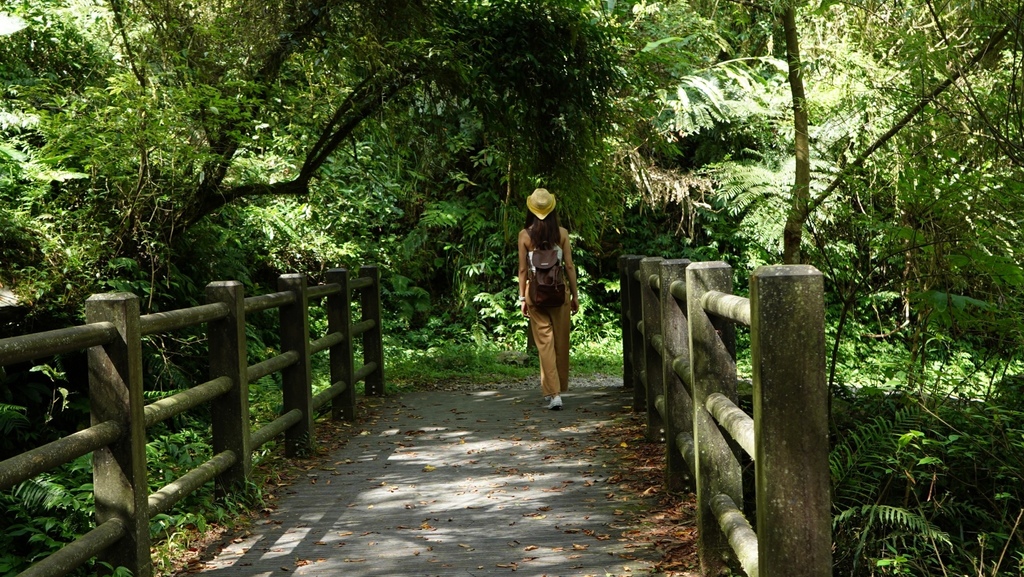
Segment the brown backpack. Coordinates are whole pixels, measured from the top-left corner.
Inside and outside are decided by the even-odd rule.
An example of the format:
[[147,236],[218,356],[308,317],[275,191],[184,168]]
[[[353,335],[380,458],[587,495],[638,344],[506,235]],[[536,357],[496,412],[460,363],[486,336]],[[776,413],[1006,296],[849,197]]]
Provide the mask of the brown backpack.
[[557,248],[553,248],[548,241],[544,241],[540,249],[533,250],[531,257],[531,274],[529,286],[530,298],[534,306],[545,307],[557,307],[565,304],[566,290],[562,267]]

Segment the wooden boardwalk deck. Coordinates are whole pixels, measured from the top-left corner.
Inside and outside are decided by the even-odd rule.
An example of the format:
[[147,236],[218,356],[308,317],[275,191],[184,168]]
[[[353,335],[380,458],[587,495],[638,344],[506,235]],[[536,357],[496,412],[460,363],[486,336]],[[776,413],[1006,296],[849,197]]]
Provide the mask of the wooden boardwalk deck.
[[476,576],[481,575],[596,576],[649,574],[658,554],[651,547],[637,547],[621,538],[636,496],[622,495],[608,479],[613,474],[597,444],[596,429],[605,425],[631,401],[630,394],[618,387],[578,389],[566,396],[564,411],[548,411],[536,388],[413,393],[385,401],[378,419],[337,450],[320,470],[309,471],[307,480],[281,499],[279,508],[248,537],[226,545],[200,573],[212,577],[265,577],[273,575],[330,576]]

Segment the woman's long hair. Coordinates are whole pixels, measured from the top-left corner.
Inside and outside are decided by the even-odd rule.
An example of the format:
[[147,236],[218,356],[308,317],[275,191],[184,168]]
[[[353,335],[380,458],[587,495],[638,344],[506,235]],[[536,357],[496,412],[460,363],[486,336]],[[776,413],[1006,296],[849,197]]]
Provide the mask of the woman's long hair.
[[532,244],[535,249],[542,247],[545,241],[550,243],[551,249],[560,244],[560,226],[556,211],[554,210],[544,219],[540,219],[531,211],[527,209],[525,228],[529,235]]

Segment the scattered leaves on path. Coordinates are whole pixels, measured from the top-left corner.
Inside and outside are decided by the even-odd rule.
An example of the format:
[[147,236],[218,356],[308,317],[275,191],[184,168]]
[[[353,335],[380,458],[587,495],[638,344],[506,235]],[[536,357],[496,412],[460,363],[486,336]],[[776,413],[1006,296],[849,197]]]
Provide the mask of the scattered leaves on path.
[[627,412],[615,419],[613,423],[595,430],[604,448],[614,454],[614,467],[608,467],[616,472],[607,481],[618,489],[606,495],[608,499],[617,499],[630,506],[615,511],[617,516],[632,517],[625,524],[631,527],[622,535],[629,548],[636,548],[653,545],[662,557],[653,570],[668,577],[696,577],[699,564],[697,557],[696,512],[695,496],[691,494],[681,495],[665,493],[661,483],[664,467],[665,449],[663,444],[644,441],[644,416]]
[[[616,528],[623,532],[615,535],[628,549],[641,550],[653,547],[661,557],[653,571],[668,577],[695,577],[699,565],[696,554],[695,505],[693,495],[666,494],[661,484],[664,462],[664,445],[645,441],[643,415],[636,415],[626,407],[611,420],[594,425],[570,440],[583,444],[572,449],[576,452],[607,461],[608,478],[582,481],[583,486],[589,487],[598,483],[608,488],[605,498],[616,502]],[[300,479],[306,480],[306,472],[316,469],[328,475],[338,474],[337,468],[330,465],[352,465],[353,460],[331,461],[329,457],[338,447],[352,439],[352,432],[340,430],[354,425],[324,419],[317,422],[317,448],[312,458],[292,461],[279,456],[266,459],[260,467],[266,490],[264,497],[268,504],[257,514],[266,518],[276,507],[274,490],[286,490]],[[359,435],[370,434],[367,429],[379,415],[380,405],[362,404],[356,427]],[[194,554],[179,561],[179,571],[191,573],[197,571],[201,565]],[[529,475],[514,467],[498,466],[493,473],[529,480]],[[204,547],[216,543],[222,533],[212,533],[200,542],[190,543],[191,549],[202,553]],[[613,537],[603,532],[566,528],[565,533],[581,533],[598,540],[606,540]],[[521,563],[535,558],[525,558],[521,562],[498,563],[497,567],[516,571]],[[417,529],[425,531],[437,530],[426,519]],[[546,492],[558,492],[565,488],[556,486],[539,489]],[[346,563],[363,563],[365,558],[345,558]],[[586,550],[588,544],[573,544],[574,551]],[[420,435],[424,430],[411,430],[404,435]],[[526,518],[544,518],[542,513],[531,513]],[[631,560],[637,556],[620,554],[620,559]],[[581,471],[584,476],[595,475],[595,470]],[[351,536],[352,532],[340,532],[339,536]],[[535,550],[537,546],[526,546],[525,551]],[[434,466],[426,465],[424,471],[434,470]],[[519,547],[518,540],[508,545]],[[406,508],[415,508],[414,504],[405,504]],[[243,524],[236,529],[246,531]],[[512,437],[518,443],[522,437]]]

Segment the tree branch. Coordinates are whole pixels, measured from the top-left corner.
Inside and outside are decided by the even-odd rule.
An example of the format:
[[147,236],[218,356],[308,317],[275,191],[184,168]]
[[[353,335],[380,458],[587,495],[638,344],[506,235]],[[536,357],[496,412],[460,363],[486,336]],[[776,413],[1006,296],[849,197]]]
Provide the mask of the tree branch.
[[137,65],[137,59],[128,38],[123,16],[123,8],[121,4],[121,0],[110,0],[111,9],[116,24],[128,58],[129,65],[141,88],[145,89],[147,86],[147,77]]
[[274,183],[254,183],[238,186],[224,190],[208,187],[209,192],[201,196],[195,209],[185,220],[187,227],[214,211],[241,198],[272,195],[301,195],[309,193],[309,183],[329,157],[355,129],[363,121],[377,111],[411,81],[412,76],[404,75],[375,83],[375,79],[379,81],[381,77],[372,75],[360,83],[345,99],[322,131],[320,138],[307,154],[299,175],[293,180]]
[[273,183],[252,183],[233,187],[213,195],[206,195],[189,215],[184,218],[184,228],[191,226],[207,215],[239,199],[260,196],[297,196],[307,194],[309,189],[309,181],[297,178],[292,180]]
[[[316,31],[323,25],[328,16],[327,2],[323,1],[315,8],[309,9],[310,16],[286,33],[280,34],[275,49],[268,54],[255,75],[261,82],[257,83],[251,108],[255,108],[257,102],[264,98],[278,76],[284,64],[293,53],[311,39]],[[208,210],[201,208],[194,221],[227,203],[219,202],[223,196],[221,186],[228,173],[234,157],[239,148],[238,137],[227,136],[233,132],[242,133],[241,127],[237,121],[225,124],[216,134],[208,135],[211,149],[216,153],[217,157],[202,168],[205,178],[196,191],[200,207],[210,207]],[[309,176],[300,176],[295,182],[302,181],[304,189],[308,188]]]
[[807,210],[808,214],[818,208],[838,187],[854,169],[862,167],[869,157],[882,147],[905,127],[922,111],[947,89],[965,75],[967,71],[975,66],[985,58],[1003,39],[1010,32],[1010,26],[1006,26],[992,35],[970,60],[965,67],[958,67],[950,77],[934,87],[923,97],[888,131],[880,137],[866,149],[851,163],[844,168],[827,187],[808,204]]
[[403,88],[411,82],[411,76],[399,73],[396,78],[371,75],[362,81],[346,98],[338,108],[331,120],[323,130],[317,142],[309,151],[300,173],[300,178],[311,179],[330,156],[361,122],[380,109]]

